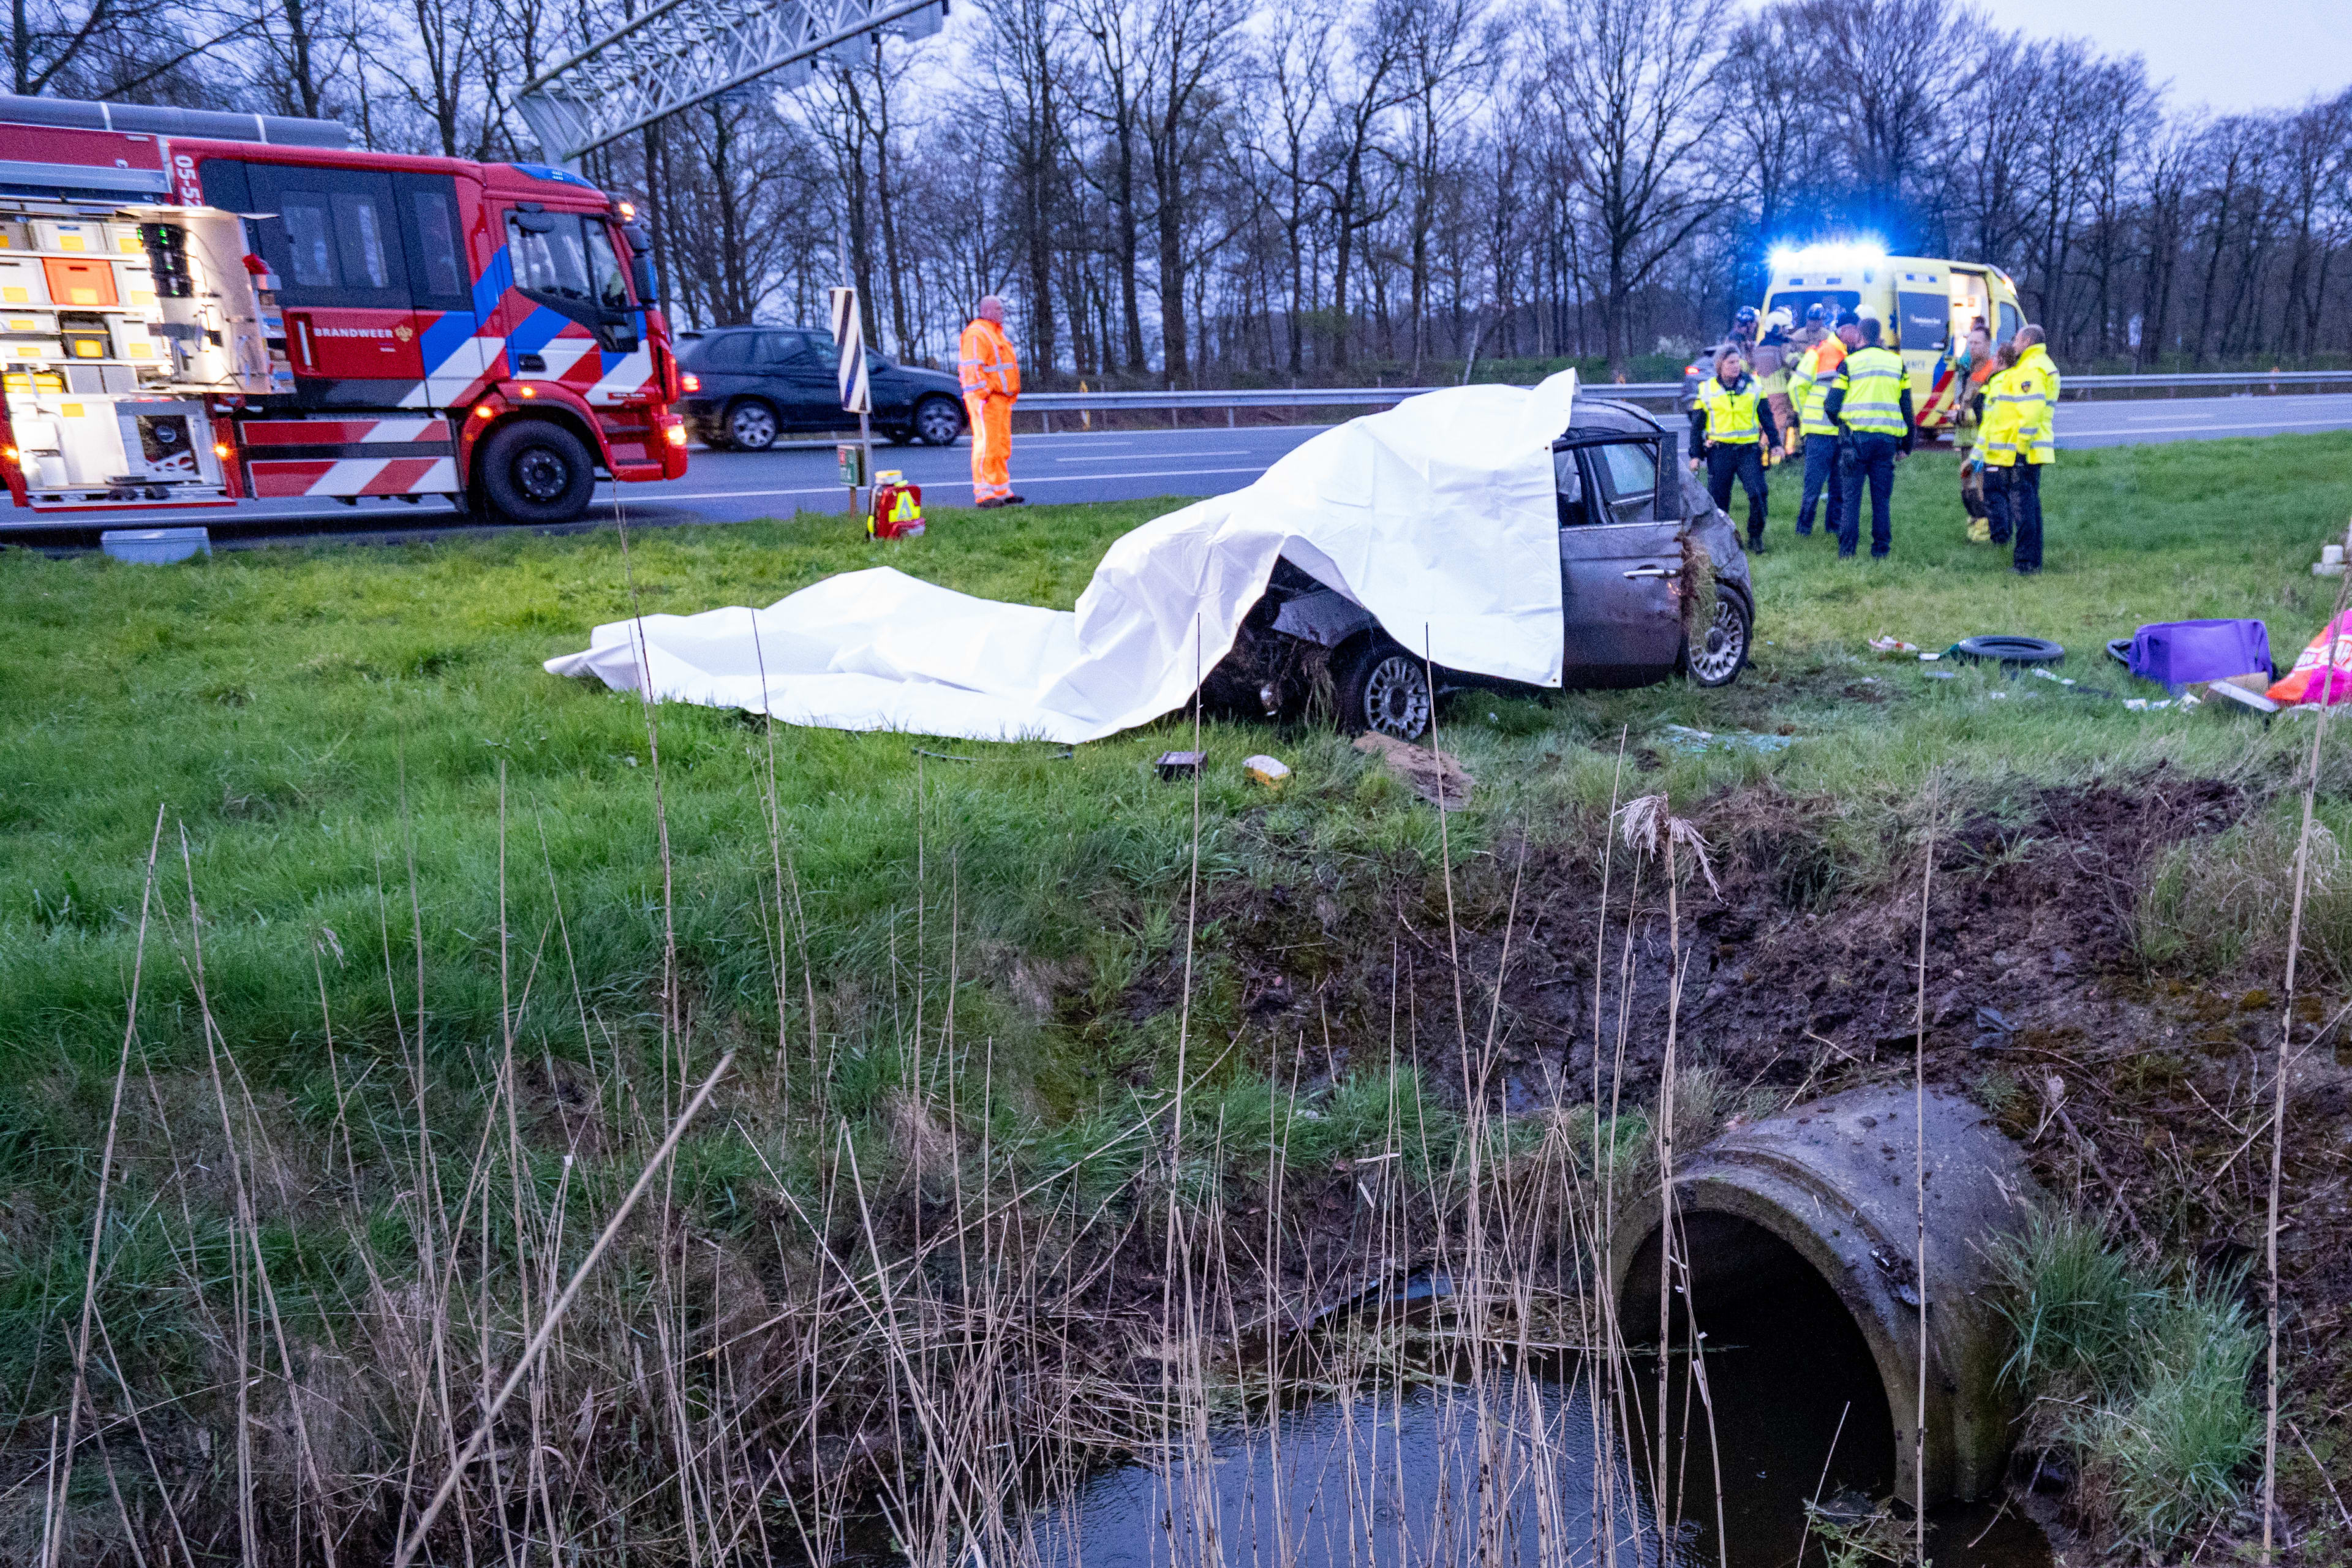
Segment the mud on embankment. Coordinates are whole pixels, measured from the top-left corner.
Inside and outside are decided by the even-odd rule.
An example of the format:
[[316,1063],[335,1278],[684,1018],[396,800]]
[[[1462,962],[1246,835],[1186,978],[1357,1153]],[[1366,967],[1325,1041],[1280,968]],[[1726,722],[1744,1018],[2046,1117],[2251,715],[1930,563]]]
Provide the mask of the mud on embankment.
[[[2034,789],[1943,826],[1927,916],[1926,1032],[1927,1078],[1976,1097],[2026,1149],[2039,1178],[2143,1254],[2246,1271],[2245,1299],[2260,1311],[2270,1079],[2281,1027],[2280,953],[2255,952],[2219,979],[2168,973],[2145,960],[2138,924],[2153,868],[2169,847],[2218,836],[2250,815],[2255,804],[2236,784],[2157,773],[2121,784]],[[1612,854],[1604,938],[1600,852],[1589,843],[1576,849],[1508,845],[1455,865],[1450,896],[1442,878],[1370,872],[1223,892],[1205,911],[1241,976],[1246,1036],[1276,1061],[1297,1052],[1306,1076],[1377,1064],[1348,1058],[1393,1047],[1459,1095],[1466,1037],[1475,1061],[1493,1029],[1492,1086],[1514,1110],[1593,1093],[1611,1093],[1621,1037],[1625,1103],[1653,1095],[1669,1014],[1667,906],[1654,874],[1636,893],[1622,847]],[[1909,1073],[1919,1013],[1919,847],[1890,846],[1874,875],[1855,872],[1834,804],[1747,791],[1717,799],[1690,813],[1711,847],[1717,889],[1689,875],[1678,905],[1687,965],[1677,1026],[1685,1061],[1711,1068],[1719,1085],[1805,1097]],[[2352,1044],[2330,1028],[2291,1072],[2281,1237],[2284,1403],[2328,1466],[2352,1390]],[[2315,1469],[2283,1458],[2284,1506],[2306,1520],[2334,1511]],[[2343,1005],[2308,962],[2297,1010],[2306,1037]],[[1138,1016],[1172,1001],[1176,976],[1151,973],[1124,999]],[[1638,897],[1631,949],[1624,935],[1628,892]],[[1457,950],[1465,1028],[1454,1018]]]

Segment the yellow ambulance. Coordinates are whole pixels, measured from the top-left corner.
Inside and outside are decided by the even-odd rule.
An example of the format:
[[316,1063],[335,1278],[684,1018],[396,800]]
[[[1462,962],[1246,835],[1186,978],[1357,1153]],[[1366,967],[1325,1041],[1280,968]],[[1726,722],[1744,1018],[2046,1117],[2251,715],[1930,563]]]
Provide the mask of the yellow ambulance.
[[1899,350],[1909,372],[1918,425],[1924,434],[1946,429],[1952,422],[1962,385],[1953,368],[1971,323],[1982,321],[1997,346],[2013,335],[2023,321],[2015,283],[2002,269],[1989,264],[1890,255],[1867,245],[1822,245],[1775,250],[1770,256],[1770,280],[1761,313],[1768,324],[1779,319],[1801,328],[1809,308],[1819,303],[1832,314],[1850,310],[1885,323],[1886,344]]

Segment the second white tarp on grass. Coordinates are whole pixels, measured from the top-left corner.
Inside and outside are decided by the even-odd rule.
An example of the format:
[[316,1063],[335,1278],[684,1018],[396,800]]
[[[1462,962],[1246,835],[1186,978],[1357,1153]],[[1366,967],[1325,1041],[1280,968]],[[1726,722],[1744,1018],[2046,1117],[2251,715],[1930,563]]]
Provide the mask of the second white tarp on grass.
[[790,723],[854,730],[885,729],[977,740],[1091,741],[1150,721],[1185,704],[1204,671],[1223,658],[1281,558],[1366,607],[1398,641],[1449,668],[1554,687],[1562,673],[1562,607],[1551,443],[1568,426],[1577,383],[1571,371],[1529,389],[1486,385],[1436,391],[1321,433],[1281,458],[1248,488],[1161,516],[1114,542],[1072,613],[1001,603],[936,587],[886,566],[835,576],[761,609],[737,607],[600,625],[584,651],[546,661],[556,676],[596,676],[616,689],[649,689],[656,699],[750,710]]

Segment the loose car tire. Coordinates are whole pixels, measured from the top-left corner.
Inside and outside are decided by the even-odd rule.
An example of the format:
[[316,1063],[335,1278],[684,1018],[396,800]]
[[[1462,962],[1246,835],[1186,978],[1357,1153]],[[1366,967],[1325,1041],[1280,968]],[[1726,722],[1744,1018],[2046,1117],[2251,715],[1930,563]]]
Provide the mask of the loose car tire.
[[1336,688],[1339,726],[1349,734],[1375,731],[1408,742],[1417,742],[1428,733],[1434,707],[1425,663],[1393,643],[1372,641],[1346,658],[1337,676]]
[[584,442],[569,428],[548,420],[533,418],[511,422],[494,431],[483,445],[478,467],[481,489],[495,514],[512,523],[547,525],[573,521],[585,513],[593,492],[595,479],[593,458]]
[[926,445],[937,447],[952,446],[962,434],[965,423],[963,411],[951,400],[943,396],[929,396],[920,401],[915,410],[912,429],[913,437]]
[[754,452],[766,450],[773,445],[778,437],[780,426],[776,411],[765,402],[754,398],[742,400],[728,410],[724,422],[724,430],[727,445],[733,449]]
[[2062,664],[2067,656],[2063,646],[2050,640],[2018,635],[1994,634],[1967,637],[1953,646],[1953,657],[1969,662],[1995,661],[2006,668]]
[[1747,662],[1750,652],[1752,627],[1749,613],[1736,593],[1718,584],[1716,608],[1706,626],[1685,646],[1685,661],[1687,675],[1693,683],[1703,687],[1721,687],[1734,681]]

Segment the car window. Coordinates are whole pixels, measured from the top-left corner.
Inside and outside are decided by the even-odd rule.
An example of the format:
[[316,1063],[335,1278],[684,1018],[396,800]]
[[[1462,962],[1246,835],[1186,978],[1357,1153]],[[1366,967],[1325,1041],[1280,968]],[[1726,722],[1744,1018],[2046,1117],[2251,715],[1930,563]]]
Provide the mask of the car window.
[[1650,443],[1639,441],[1609,442],[1592,448],[1601,481],[1608,493],[1609,510],[1614,522],[1648,521],[1654,502],[1657,475],[1655,451]]
[[717,371],[739,369],[749,363],[754,334],[730,332],[706,339],[692,347],[688,356],[695,368]]
[[787,366],[803,369],[809,351],[806,335],[802,333],[772,331],[760,334],[756,359],[762,369],[773,369]]
[[1582,525],[1591,521],[1591,515],[1585,505],[1581,475],[1578,461],[1578,448],[1569,447],[1553,452],[1557,512],[1559,525],[1564,528]]

